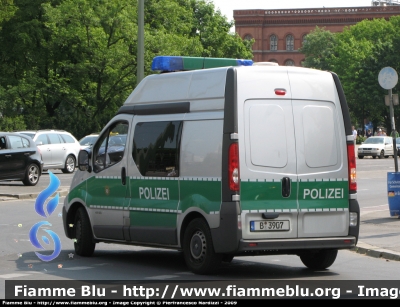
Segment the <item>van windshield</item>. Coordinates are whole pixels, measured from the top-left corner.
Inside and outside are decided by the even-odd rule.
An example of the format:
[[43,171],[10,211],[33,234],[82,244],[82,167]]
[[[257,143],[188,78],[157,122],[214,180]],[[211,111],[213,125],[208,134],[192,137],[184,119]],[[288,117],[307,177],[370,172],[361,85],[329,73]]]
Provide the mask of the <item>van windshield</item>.
[[384,138],[371,138],[373,137],[366,139],[364,143],[365,144],[383,144],[384,142]]

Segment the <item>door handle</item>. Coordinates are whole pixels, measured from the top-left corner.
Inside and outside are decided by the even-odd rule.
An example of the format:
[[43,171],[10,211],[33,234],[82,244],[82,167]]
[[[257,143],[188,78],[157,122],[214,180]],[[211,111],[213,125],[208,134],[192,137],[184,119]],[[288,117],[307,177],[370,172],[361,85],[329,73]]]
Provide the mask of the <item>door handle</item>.
[[290,179],[289,177],[284,177],[282,180],[282,196],[285,197],[289,197],[290,195],[290,190],[291,186]]
[[280,214],[278,213],[263,213],[262,216],[264,219],[274,219],[278,218]]
[[122,185],[126,185],[126,169],[127,168],[123,167],[121,169],[121,177]]

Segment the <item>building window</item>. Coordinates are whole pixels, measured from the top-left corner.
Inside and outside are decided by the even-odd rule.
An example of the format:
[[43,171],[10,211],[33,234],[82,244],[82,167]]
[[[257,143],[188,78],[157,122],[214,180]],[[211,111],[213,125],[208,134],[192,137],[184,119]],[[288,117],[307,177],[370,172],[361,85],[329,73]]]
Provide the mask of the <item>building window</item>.
[[302,36],[302,44],[303,46],[306,41],[307,39],[307,34],[306,34]]
[[277,49],[277,36],[275,35],[271,35],[270,38],[270,50],[272,50],[276,51]]
[[293,51],[294,49],[294,39],[292,35],[287,35],[286,38],[286,50],[289,51]]
[[294,61],[292,60],[286,60],[285,62],[285,66],[294,66]]
[[253,37],[249,34],[247,34],[244,36],[244,40],[246,40],[250,41],[252,38]]

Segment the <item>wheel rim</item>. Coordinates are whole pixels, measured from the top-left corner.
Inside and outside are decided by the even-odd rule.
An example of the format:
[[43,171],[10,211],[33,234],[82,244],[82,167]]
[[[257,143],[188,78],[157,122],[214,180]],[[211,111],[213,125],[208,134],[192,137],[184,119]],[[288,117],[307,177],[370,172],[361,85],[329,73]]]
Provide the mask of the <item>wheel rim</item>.
[[28,178],[31,183],[36,183],[38,181],[39,175],[38,168],[35,166],[30,166],[29,170],[28,171]]
[[193,235],[191,239],[190,245],[190,249],[191,255],[194,261],[197,262],[202,262],[206,253],[206,239],[204,233],[199,230],[197,230]]
[[66,164],[67,168],[68,171],[71,172],[74,170],[74,159],[72,157],[68,157],[67,160]]

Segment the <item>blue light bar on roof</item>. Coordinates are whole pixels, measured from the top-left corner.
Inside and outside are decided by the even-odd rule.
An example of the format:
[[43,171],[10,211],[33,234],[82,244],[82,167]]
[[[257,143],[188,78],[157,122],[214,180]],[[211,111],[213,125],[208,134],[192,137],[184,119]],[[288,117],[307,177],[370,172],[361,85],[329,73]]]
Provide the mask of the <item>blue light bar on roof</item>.
[[154,71],[172,72],[173,71],[183,71],[201,69],[221,67],[232,66],[252,66],[253,62],[252,60],[222,58],[189,57],[179,56],[158,56],[153,59],[151,69]]

